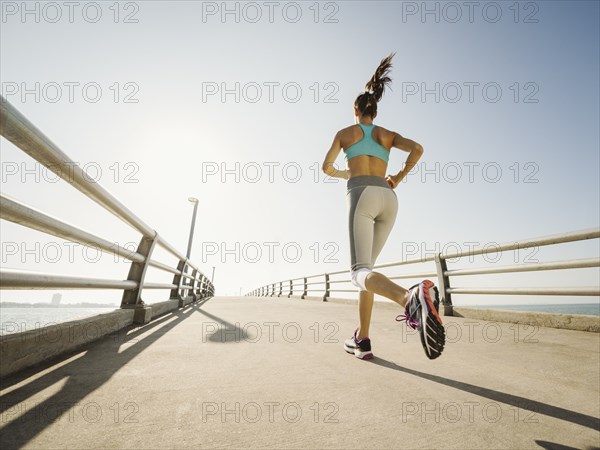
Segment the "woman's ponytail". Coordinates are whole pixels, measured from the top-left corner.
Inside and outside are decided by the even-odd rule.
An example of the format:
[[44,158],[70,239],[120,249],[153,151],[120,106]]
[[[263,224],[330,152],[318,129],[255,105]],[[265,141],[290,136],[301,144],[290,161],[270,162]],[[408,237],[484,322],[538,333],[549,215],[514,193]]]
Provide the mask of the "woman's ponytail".
[[381,61],[375,73],[365,86],[365,92],[359,95],[355,101],[355,106],[363,116],[364,115],[375,117],[377,113],[377,104],[381,99],[386,88],[390,85],[392,80],[389,76],[389,73],[392,67],[391,61],[395,54],[394,52]]

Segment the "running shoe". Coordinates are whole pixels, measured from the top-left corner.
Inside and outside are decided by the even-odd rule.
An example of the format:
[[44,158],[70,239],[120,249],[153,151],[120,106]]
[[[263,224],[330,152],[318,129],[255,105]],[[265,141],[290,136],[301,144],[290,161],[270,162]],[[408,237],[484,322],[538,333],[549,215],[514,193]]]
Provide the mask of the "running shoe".
[[349,353],[354,354],[357,358],[362,359],[373,359],[373,354],[371,350],[371,343],[369,337],[362,339],[357,339],[356,334],[358,330],[355,330],[353,336],[344,342],[344,349]]
[[439,293],[437,287],[429,280],[425,280],[409,288],[409,296],[405,308],[405,314],[396,317],[396,321],[405,321],[410,328],[418,330],[425,353],[429,359],[434,359],[440,356],[444,348],[445,342],[445,331],[440,317],[438,313],[439,307]]

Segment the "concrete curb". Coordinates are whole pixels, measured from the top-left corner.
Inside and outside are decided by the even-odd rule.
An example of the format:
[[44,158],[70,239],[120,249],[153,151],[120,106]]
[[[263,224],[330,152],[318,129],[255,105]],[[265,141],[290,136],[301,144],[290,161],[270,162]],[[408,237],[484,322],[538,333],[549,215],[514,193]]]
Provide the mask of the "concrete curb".
[[474,308],[453,306],[453,316],[457,317],[470,318],[490,321],[503,322],[553,328],[593,332],[600,333],[600,317],[587,315],[559,314],[540,312],[518,311]]
[[174,310],[178,309],[179,307],[180,300],[176,299],[174,300],[169,300],[161,302],[155,303],[149,305],[152,309],[151,317],[154,319],[158,317]]
[[[185,307],[194,301],[191,297],[181,300],[177,299],[160,302],[147,305],[143,308],[117,309],[111,312],[27,331],[0,336],[0,377],[4,377],[59,355],[72,351],[133,324],[142,324],[175,310]],[[135,320],[140,318],[140,312],[147,320]]]
[[85,344],[117,331],[133,323],[134,309],[118,309],[108,313],[86,318],[43,327],[33,330],[11,334],[0,337],[0,377],[4,377],[48,359],[73,350]]

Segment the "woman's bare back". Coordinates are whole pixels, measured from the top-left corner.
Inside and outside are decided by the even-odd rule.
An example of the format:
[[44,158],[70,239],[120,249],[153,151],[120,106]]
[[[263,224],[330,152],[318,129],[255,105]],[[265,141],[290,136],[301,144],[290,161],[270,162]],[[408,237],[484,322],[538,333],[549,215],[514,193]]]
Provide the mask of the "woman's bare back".
[[[387,168],[387,163],[379,158],[367,155],[361,155],[351,158],[348,162],[348,166],[350,173],[350,177],[368,175],[385,177]],[[353,125],[339,131],[341,147],[345,150],[363,138],[363,131],[359,125]],[[375,126],[372,132],[372,136],[376,143],[380,144],[389,151],[393,146],[395,133],[379,126]]]

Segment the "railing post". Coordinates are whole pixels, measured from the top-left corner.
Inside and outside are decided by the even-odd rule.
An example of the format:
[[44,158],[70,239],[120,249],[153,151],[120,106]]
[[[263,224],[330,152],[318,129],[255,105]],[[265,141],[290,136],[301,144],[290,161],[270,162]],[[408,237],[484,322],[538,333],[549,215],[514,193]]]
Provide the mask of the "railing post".
[[192,274],[192,278],[193,276],[191,283],[190,291],[188,291],[188,295],[190,295],[192,296],[194,300],[192,301],[196,301],[195,291],[196,283],[197,269],[193,269]]
[[203,281],[203,285],[201,293],[201,296],[204,297],[206,296],[210,281],[208,278],[209,277],[204,276]]
[[303,300],[307,295],[308,288],[307,285],[307,279],[306,277],[302,280],[304,280],[304,288],[303,293],[301,297]]
[[182,274],[179,285],[179,293],[180,307],[181,305],[182,307],[181,302],[186,296],[187,298],[188,291],[188,287],[187,289],[188,283],[188,278],[182,275],[185,275],[183,274],[189,275],[188,270],[190,266],[188,265],[189,259],[186,259],[185,262],[184,269],[182,272]]
[[279,288],[279,292],[278,297],[281,297],[282,296],[282,292],[283,286],[282,288],[283,282],[280,282],[279,285],[280,285]]
[[288,295],[288,299],[289,298],[293,295],[293,284],[292,280],[289,281],[290,285],[290,291]]
[[194,292],[194,296],[197,302],[201,297],[202,290],[204,283],[205,278],[204,275],[201,274],[198,280],[198,284],[196,290],[196,292]]
[[325,276],[325,292],[323,297],[323,301],[327,301],[327,300],[330,295],[330,283],[329,274],[326,273]]
[[447,264],[445,259],[440,252],[435,257],[436,268],[437,270],[438,284],[440,291],[441,301],[444,310],[443,313],[445,316],[449,316],[453,315],[451,295],[447,291],[450,287],[449,277],[444,274],[447,270]]
[[275,284],[277,283],[274,283],[270,286],[272,286],[271,297],[275,295]]
[[187,262],[187,261],[183,259],[178,262],[177,269],[179,273],[175,275],[173,279],[172,284],[176,285],[177,287],[171,290],[170,297],[171,300],[178,299],[176,300],[181,300],[182,298],[180,294],[181,284],[182,286],[183,275]]
[[121,308],[127,309],[134,308],[140,308],[134,315],[134,322],[142,324],[148,323],[151,318],[151,309],[145,306],[141,296],[146,273],[152,253],[158,239],[158,235],[156,232],[153,238],[142,237],[136,251],[146,257],[143,263],[134,262],[132,261],[128,275],[128,280],[132,280],[138,283],[137,289],[124,291],[121,304]]

